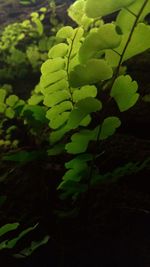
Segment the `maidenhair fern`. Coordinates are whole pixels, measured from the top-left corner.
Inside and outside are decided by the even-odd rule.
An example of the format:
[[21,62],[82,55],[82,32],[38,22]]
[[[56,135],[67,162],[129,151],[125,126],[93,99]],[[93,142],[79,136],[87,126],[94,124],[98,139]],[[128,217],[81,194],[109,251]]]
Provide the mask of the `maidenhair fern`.
[[102,108],[101,102],[95,98],[97,94],[97,89],[93,84],[101,80],[105,80],[111,78],[113,74],[111,67],[109,67],[105,61],[101,59],[92,59],[92,61],[87,62],[87,65],[80,65],[78,53],[82,43],[84,31],[80,26],[76,29],[66,26],[57,33],[57,37],[64,39],[64,42],[56,45],[48,52],[49,59],[43,64],[41,69],[42,73],[41,82],[41,91],[44,96],[44,104],[49,108],[46,116],[50,121],[49,126],[56,131],[52,132],[50,139],[52,143],[54,143],[60,140],[64,134],[72,129],[76,129],[79,125],[87,126],[91,120],[90,114],[99,110]]
[[[137,54],[141,53],[150,48],[150,26],[144,23],[144,18],[150,11],[150,1],[128,0],[115,1],[111,0],[102,1],[96,0],[78,0],[68,9],[68,14],[79,26],[74,29],[69,26],[61,28],[56,35],[60,40],[60,43],[51,48],[48,55],[49,59],[43,64],[41,70],[42,74],[39,87],[41,92],[39,95],[43,98],[43,102],[47,109],[46,117],[49,121],[49,125],[51,129],[49,155],[57,154],[64,148],[68,154],[76,155],[73,159],[66,164],[67,171],[63,177],[62,182],[57,189],[63,189],[65,196],[70,195],[76,196],[80,193],[86,191],[92,181],[97,181],[102,179],[97,168],[95,168],[95,159],[100,152],[98,147],[100,142],[105,139],[114,134],[121,123],[119,118],[111,115],[106,117],[108,107],[111,100],[115,101],[121,113],[133,106],[139,98],[138,85],[130,76],[121,72],[121,67],[123,62]],[[103,24],[102,17],[116,11],[119,11],[116,22]],[[102,103],[99,97],[100,91],[105,89],[108,93],[108,102]],[[94,112],[97,119],[96,125],[91,124]],[[92,143],[94,147],[94,153],[90,148],[89,143]],[[99,120],[99,114],[101,112],[101,119]],[[103,88],[104,80],[106,82]]]

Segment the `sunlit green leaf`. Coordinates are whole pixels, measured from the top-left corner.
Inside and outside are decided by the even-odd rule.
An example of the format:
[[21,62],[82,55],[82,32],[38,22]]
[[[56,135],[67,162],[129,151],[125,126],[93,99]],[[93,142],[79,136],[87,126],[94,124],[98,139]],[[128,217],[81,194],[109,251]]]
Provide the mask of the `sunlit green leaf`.
[[61,58],[57,57],[59,58],[52,59],[48,59],[45,63],[42,64],[41,70],[42,74],[46,74],[45,75],[49,73],[55,72],[59,70],[64,69],[65,65],[65,60]]
[[55,83],[65,78],[66,78],[67,74],[66,75],[66,71],[62,70],[61,70],[48,74],[46,74],[42,75],[41,80],[41,84],[43,87],[47,87],[54,84]]
[[97,88],[94,86],[86,85],[88,86],[84,86],[79,89],[74,90],[73,93],[73,101],[76,102],[77,102],[87,97],[96,97],[97,93]]
[[36,105],[40,103],[43,99],[44,98],[43,95],[35,95],[37,94],[33,95],[29,98],[28,103],[30,105]]
[[6,100],[6,104],[11,107],[12,107],[16,104],[19,99],[19,97],[15,95],[10,95]]
[[124,76],[121,76],[116,79],[114,83],[113,87],[111,91],[111,95],[115,100],[116,101],[120,111],[122,112],[127,110],[133,106],[137,101],[139,97],[139,94],[137,93],[138,85],[136,81],[132,81],[131,77],[128,75]]
[[62,113],[57,115],[57,118],[52,119],[49,124],[50,127],[54,129],[56,129],[63,125],[68,119],[68,118],[70,114],[70,112],[64,112]]
[[67,55],[68,51],[68,45],[64,43],[59,43],[61,44],[58,44],[52,47],[49,52],[48,55],[49,59],[50,58],[65,57]]
[[44,101],[44,105],[49,106],[47,107],[52,107],[57,104],[65,100],[70,99],[70,93],[66,90],[61,90],[63,91],[54,92],[53,94],[47,95],[45,96]]
[[[135,29],[133,33],[132,37],[124,55],[122,62],[123,62],[132,57],[145,51],[150,48],[150,26],[143,23],[139,23]],[[106,59],[108,63],[109,64],[114,67],[115,67],[118,65],[120,58],[119,54],[123,54],[122,53],[129,37],[130,32],[128,32],[123,35],[123,37],[121,43],[119,47],[115,49],[116,51],[116,52],[109,50],[106,51]]]
[[85,39],[81,47],[79,53],[79,57],[82,64],[91,58],[98,56],[101,51],[107,49],[112,49],[118,47],[121,41],[121,35],[118,34],[116,30],[116,26],[113,24],[105,24],[99,28],[96,32],[91,32]]
[[76,105],[75,109],[72,110],[69,117],[67,125],[70,129],[74,129],[78,127],[81,121],[89,114],[93,112],[95,112],[101,109],[102,107],[102,105],[100,101],[91,97],[90,97],[83,99],[79,101]]
[[72,103],[70,102],[72,101],[65,101],[63,102],[58,105],[54,106],[47,111],[46,116],[49,120],[51,120],[55,118],[57,118],[58,115],[66,111],[68,111],[72,109],[73,107]]
[[68,38],[72,38],[72,37],[74,33],[74,29],[70,26],[67,26],[63,27],[57,32],[56,37],[61,38],[67,39]]
[[[128,9],[122,9],[119,13],[116,20],[116,24],[120,27],[123,33],[129,32],[130,31],[132,27],[134,22],[135,22],[136,17],[141,9],[145,1],[146,0],[136,0],[135,2],[128,7]],[[148,1],[140,16],[138,20],[138,22],[142,22],[147,14],[150,13],[150,1]],[[135,17],[134,15],[135,13]]]
[[53,84],[51,84],[44,88],[43,86],[41,89],[41,91],[45,96],[51,94],[60,90],[68,90],[69,84],[67,80],[66,79],[62,79]]
[[87,0],[86,5],[86,14],[90,17],[94,18],[96,17],[105,16],[114,12],[120,9],[128,6],[134,2],[137,0],[116,0],[118,1],[108,0],[102,1],[98,0],[94,0],[94,2],[93,4],[93,0]]
[[79,25],[83,26],[85,29],[89,27],[88,26],[93,22],[93,19],[87,17],[85,13],[85,7],[86,1],[84,0],[79,0],[77,1],[76,1],[69,7],[68,12],[69,17]]

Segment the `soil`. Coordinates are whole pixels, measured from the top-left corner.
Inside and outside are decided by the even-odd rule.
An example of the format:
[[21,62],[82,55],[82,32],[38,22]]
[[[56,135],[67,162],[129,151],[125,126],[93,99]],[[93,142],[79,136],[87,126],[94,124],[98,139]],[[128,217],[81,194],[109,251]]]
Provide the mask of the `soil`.
[[[0,172],[8,172],[7,178],[1,181],[0,194],[7,196],[7,199],[1,207],[0,214],[0,225],[10,222],[19,221],[23,227],[27,227],[39,222],[37,229],[20,242],[17,248],[18,251],[24,248],[24,244],[28,244],[36,238],[40,239],[45,235],[50,234],[50,239],[48,244],[43,246],[26,259],[15,260],[8,251],[2,251],[0,254],[0,261],[3,267],[11,266],[28,267],[41,266],[46,267],[50,266],[55,267],[150,267],[150,231],[149,227],[150,223],[150,165],[146,166],[143,170],[122,177],[116,182],[109,181],[98,185],[90,190],[87,203],[87,197],[80,198],[76,204],[69,201],[60,201],[56,189],[65,171],[64,164],[68,159],[63,156],[59,156],[52,159],[48,158],[18,166],[14,163],[2,165]],[[122,125],[115,135],[102,143],[101,149],[104,153],[102,157],[97,161],[97,166],[103,174],[129,162],[143,162],[150,157],[150,103],[145,103],[141,97],[135,106],[128,111],[121,114]],[[137,56],[127,63],[128,71],[133,78],[139,82],[139,90],[142,96],[150,92],[149,65],[150,54],[149,51],[145,53]],[[57,217],[58,212],[62,215],[74,210],[73,216]],[[110,106],[108,112],[110,115],[114,107]],[[12,252],[16,253],[16,249]]]

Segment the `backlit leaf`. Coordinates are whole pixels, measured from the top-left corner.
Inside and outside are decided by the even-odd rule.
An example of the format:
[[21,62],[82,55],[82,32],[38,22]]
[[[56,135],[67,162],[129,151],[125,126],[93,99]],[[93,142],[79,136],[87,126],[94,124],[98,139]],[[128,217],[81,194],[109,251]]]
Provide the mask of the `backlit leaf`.
[[19,97],[15,95],[10,95],[6,100],[6,104],[11,107],[12,107],[16,104],[19,99]]
[[62,70],[57,71],[52,73],[42,75],[41,80],[41,85],[44,87],[48,87],[48,86],[53,84],[60,80],[65,78],[67,76],[66,71]]
[[63,27],[57,32],[56,37],[61,38],[67,39],[68,38],[72,38],[72,37],[74,33],[74,29],[70,26],[67,26]]
[[125,111],[132,107],[137,101],[139,97],[139,94],[137,93],[138,85],[136,81],[132,81],[131,77],[128,75],[124,76],[119,76],[115,81],[111,91],[111,95],[115,100],[121,112]]
[[42,74],[46,75],[46,74],[55,72],[61,69],[64,69],[65,65],[65,60],[61,58],[57,57],[59,58],[52,59],[48,59],[45,63],[42,64],[41,70]]
[[92,18],[100,17],[101,16],[105,16],[114,12],[120,9],[128,6],[137,0],[107,0],[103,1],[99,0],[94,0],[94,3],[93,0],[87,0],[86,5],[86,9],[85,9],[87,16],[91,17]]
[[73,101],[76,102],[77,102],[87,97],[96,97],[97,93],[97,88],[94,86],[86,85],[88,86],[84,86],[79,89],[74,90],[73,95]]
[[29,98],[28,103],[30,105],[36,105],[40,103],[43,99],[43,95],[35,95],[37,94],[33,95]]
[[[133,14],[138,15],[139,11],[143,5],[145,1],[146,0],[136,0],[135,2],[128,7],[128,10],[124,9],[121,10],[118,15],[116,20],[116,24],[120,27],[123,33],[129,32],[131,29],[136,18]],[[143,22],[145,17],[149,12],[150,14],[150,1],[148,1],[140,16],[138,20],[138,22]]]
[[49,59],[50,58],[65,57],[67,55],[68,51],[68,45],[64,43],[59,43],[61,44],[58,44],[52,47],[49,52],[48,55]]
[[101,109],[102,107],[102,105],[100,101],[94,98],[90,97],[86,98],[81,100],[77,103],[75,108],[71,111],[68,121],[67,125],[70,129],[74,129],[78,127],[81,121],[89,114],[93,112],[95,112]]
[[97,53],[105,49],[112,49],[118,47],[121,41],[121,35],[118,34],[116,30],[116,26],[113,24],[105,24],[99,28],[96,32],[92,32],[88,34],[88,35],[85,39],[81,47],[79,53],[79,57],[82,64],[91,58],[95,57],[100,55]]
[[47,107],[52,107],[57,104],[65,100],[70,99],[70,93],[66,90],[61,90],[63,91],[54,92],[53,94],[47,95],[45,96],[44,101],[44,105],[49,106]]
[[[122,62],[126,61],[128,59],[145,51],[150,48],[150,26],[143,23],[139,23],[135,29],[133,33],[132,37],[124,55]],[[108,63],[109,64],[114,67],[116,67],[117,66],[120,59],[120,58],[119,54],[123,54],[122,53],[129,37],[129,32],[128,32],[123,35],[123,37],[121,43],[119,47],[115,49],[116,51],[116,52],[109,50],[106,51],[106,59]]]

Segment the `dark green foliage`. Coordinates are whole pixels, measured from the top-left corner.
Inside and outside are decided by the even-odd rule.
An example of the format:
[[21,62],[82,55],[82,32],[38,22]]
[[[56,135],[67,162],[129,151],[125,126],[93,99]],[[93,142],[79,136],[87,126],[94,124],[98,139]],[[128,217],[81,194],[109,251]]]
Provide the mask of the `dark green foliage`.
[[[2,35],[0,44],[2,51],[2,57],[6,59],[4,63],[19,67],[31,65],[34,70],[40,66],[42,61],[40,82],[32,92],[31,97],[26,101],[21,100],[15,95],[2,87],[0,91],[0,114],[1,118],[0,131],[0,145],[5,148],[3,152],[3,160],[7,160],[22,163],[34,160],[40,157],[50,156],[52,161],[53,156],[61,154],[70,160],[65,163],[66,170],[58,187],[62,199],[70,198],[74,200],[83,195],[87,196],[89,191],[98,183],[104,183],[108,181],[115,182],[125,174],[129,174],[139,171],[149,163],[149,159],[142,163],[129,163],[112,171],[112,173],[101,174],[96,162],[97,158],[100,159],[103,155],[100,144],[106,139],[111,137],[121,125],[120,117],[107,112],[111,101],[115,102],[118,113],[124,112],[134,106],[139,98],[138,85],[129,74],[126,74],[122,65],[127,60],[140,53],[150,48],[150,26],[144,23],[145,16],[150,12],[150,2],[146,0],[123,0],[115,1],[111,0],[103,1],[95,0],[94,5],[92,0],[78,0],[67,10],[70,17],[77,23],[77,27],[66,26],[59,29],[55,37],[49,37],[44,34],[42,22],[45,10],[41,10],[42,14],[32,13],[31,20],[6,28]],[[12,142],[11,133],[17,129],[4,128],[4,123],[14,119],[21,121],[33,142],[33,147],[26,150],[19,147],[19,139]],[[19,49],[20,40],[27,38],[27,30],[34,41],[23,51]],[[103,17],[115,11],[119,11],[116,21],[112,23],[104,24]],[[107,100],[103,101],[100,96],[104,90],[107,96]],[[2,248],[13,243],[4,241],[0,244]],[[30,254],[30,249],[26,249],[22,252],[25,256]],[[39,245],[35,243],[31,244],[31,251]],[[49,240],[47,236],[41,241],[42,245]],[[5,39],[11,31],[12,33],[5,44]],[[14,39],[14,29],[18,31]],[[16,146],[10,146],[15,141]],[[1,231],[6,230],[1,227]]]

